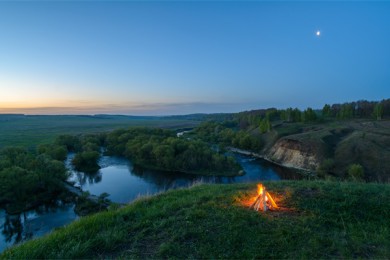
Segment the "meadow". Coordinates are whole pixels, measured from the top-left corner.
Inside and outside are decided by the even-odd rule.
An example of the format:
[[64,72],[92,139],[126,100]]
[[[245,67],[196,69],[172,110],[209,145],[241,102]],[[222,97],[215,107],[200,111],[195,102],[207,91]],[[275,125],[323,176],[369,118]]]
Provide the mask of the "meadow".
[[93,116],[83,115],[12,115],[0,114],[0,149],[9,146],[21,146],[27,148],[33,148],[39,144],[45,144],[53,142],[58,135],[66,134],[75,135],[89,133],[98,133],[111,131],[118,128],[137,127],[141,126],[146,127],[155,127],[171,129],[191,128],[197,125],[199,121],[189,120],[182,118],[158,117],[142,117],[130,116],[108,115],[97,115]]

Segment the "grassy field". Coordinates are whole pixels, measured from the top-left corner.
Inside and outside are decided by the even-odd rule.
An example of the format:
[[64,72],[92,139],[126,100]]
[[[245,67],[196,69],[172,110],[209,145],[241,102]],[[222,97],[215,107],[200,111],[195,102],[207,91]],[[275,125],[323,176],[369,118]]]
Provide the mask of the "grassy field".
[[1,258],[31,259],[36,258],[196,258],[226,258],[231,259],[254,258],[376,258],[389,259],[390,253],[390,186],[383,184],[373,184],[297,181],[265,182],[265,184],[281,208],[280,211],[256,212],[248,208],[249,199],[256,194],[256,184],[215,185],[198,185],[192,188],[173,191],[148,198],[140,199],[128,206],[83,218],[46,236],[7,250],[2,254]]
[[102,116],[35,116],[13,115],[0,115],[0,148],[7,146],[14,146],[33,147],[39,144],[52,142],[58,135],[65,134],[70,134],[74,135],[88,133],[106,132],[114,129],[135,126],[158,127],[176,129],[191,127],[197,126],[198,122],[190,120],[159,117],[138,117],[116,116],[100,115]]

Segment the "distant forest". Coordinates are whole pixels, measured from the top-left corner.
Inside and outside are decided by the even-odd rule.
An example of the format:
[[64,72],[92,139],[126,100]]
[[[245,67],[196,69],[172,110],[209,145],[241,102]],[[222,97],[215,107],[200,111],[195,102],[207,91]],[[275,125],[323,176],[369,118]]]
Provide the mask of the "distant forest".
[[309,107],[303,111],[297,108],[278,109],[274,108],[246,111],[235,114],[229,116],[231,120],[237,120],[239,124],[240,128],[244,129],[251,125],[260,125],[263,131],[266,131],[270,126],[270,121],[282,120],[288,122],[309,122],[324,121],[328,119],[335,120],[360,119],[358,118],[367,119],[371,118],[373,119],[380,120],[384,118],[390,118],[390,99],[385,99],[381,101],[370,101],[362,100],[354,102],[348,102],[340,104],[332,104],[334,105],[325,104],[322,109],[313,109]]
[[[168,116],[165,118],[176,119],[180,119],[204,121],[221,121],[238,120],[245,124],[245,122],[250,123],[252,117],[266,117],[276,120],[278,119],[290,122],[300,122],[320,120],[326,118],[342,119],[363,118],[369,119],[370,118],[380,119],[385,118],[390,118],[390,99],[384,99],[381,101],[372,101],[362,100],[350,102],[331,104],[325,104],[322,109],[316,109],[308,107],[307,109],[302,110],[298,108],[279,109],[275,108],[257,109],[248,111],[244,111],[236,113],[191,114],[187,115],[182,115]],[[312,112],[316,115],[314,117]]]

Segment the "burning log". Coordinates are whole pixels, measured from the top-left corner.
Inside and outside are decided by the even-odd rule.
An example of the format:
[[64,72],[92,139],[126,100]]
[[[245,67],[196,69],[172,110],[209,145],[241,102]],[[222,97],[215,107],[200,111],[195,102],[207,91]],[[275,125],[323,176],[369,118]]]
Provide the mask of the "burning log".
[[266,211],[269,209],[277,209],[278,207],[277,205],[270,194],[266,191],[266,189],[262,184],[258,184],[258,194],[255,199],[254,203],[252,204],[250,208],[255,210],[257,211],[261,210],[265,212]]

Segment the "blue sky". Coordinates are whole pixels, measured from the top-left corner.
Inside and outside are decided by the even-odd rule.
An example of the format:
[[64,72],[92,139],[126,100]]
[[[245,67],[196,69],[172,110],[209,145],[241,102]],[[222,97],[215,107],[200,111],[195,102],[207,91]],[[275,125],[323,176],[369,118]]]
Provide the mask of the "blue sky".
[[[333,2],[290,1],[286,2],[248,1],[181,2],[169,1],[140,2],[128,1],[110,2],[106,1],[0,1],[0,113],[15,112],[33,114],[80,114],[112,113],[142,115],[182,114],[202,112],[230,112],[269,107],[309,107],[320,108],[326,103],[335,103],[362,99],[377,100],[390,97],[390,2]],[[320,38],[315,35],[317,30],[321,31]]]

